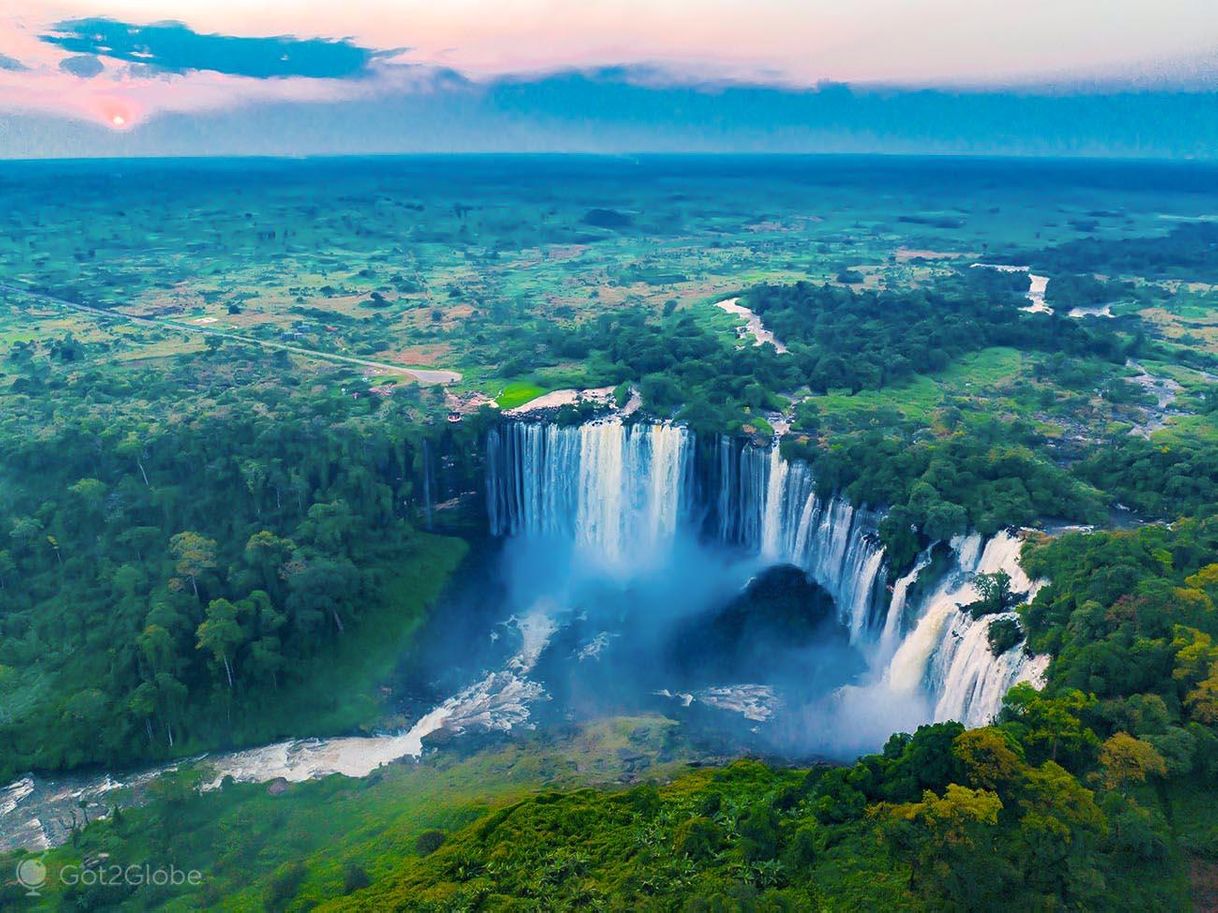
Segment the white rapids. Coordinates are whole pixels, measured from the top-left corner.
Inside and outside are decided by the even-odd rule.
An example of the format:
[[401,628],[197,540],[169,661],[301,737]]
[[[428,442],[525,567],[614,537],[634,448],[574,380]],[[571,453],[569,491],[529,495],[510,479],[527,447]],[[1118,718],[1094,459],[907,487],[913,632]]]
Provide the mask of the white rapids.
[[1053,308],[1046,303],[1046,293],[1050,277],[1030,273],[1030,267],[1001,264],[973,263],[972,267],[993,269],[1002,272],[1023,272],[1028,274],[1030,285],[1026,296],[1030,304],[1020,309],[1030,313],[1054,314]]
[[[424,738],[441,730],[458,733],[470,730],[505,731],[529,723],[529,704],[545,696],[543,687],[527,678],[555,630],[553,606],[540,605],[522,617],[508,622],[520,632],[521,647],[503,666],[434,707],[406,731],[373,736],[288,740],[251,749],[192,758],[208,767],[209,776],[202,788],[207,791],[220,787],[227,777],[239,782],[300,782],[335,774],[356,778],[367,776],[385,764],[422,755]],[[138,788],[179,766],[170,764],[141,771],[120,780],[110,776],[38,780],[28,776],[0,791],[0,852],[18,847],[42,848],[60,843],[70,836],[70,827],[64,820],[82,800],[92,807],[91,819],[104,815],[111,797],[120,789]]]
[[746,322],[744,327],[739,329],[741,336],[747,334],[753,337],[755,346],[760,346],[767,343],[773,346],[778,354],[785,354],[789,351],[786,346],[775,337],[774,333],[765,328],[761,317],[745,306],[739,303],[739,297],[718,302],[716,306],[720,309],[735,316],[744,318]]
[[1017,561],[1022,539],[1004,530],[985,543],[975,534],[951,542],[957,561],[957,572],[948,575],[926,598],[917,621],[891,658],[877,687],[898,694],[911,694],[925,687],[935,698],[932,717],[936,721],[956,719],[970,726],[984,725],[997,714],[1006,691],[1019,681],[1039,682],[1047,664],[1046,657],[1028,657],[1019,645],[994,658],[988,642],[989,625],[998,618],[1016,616],[986,616],[975,620],[958,608],[979,597],[974,582],[975,574],[1005,571],[1011,578],[1013,591],[1033,596],[1038,585],[1029,580]]

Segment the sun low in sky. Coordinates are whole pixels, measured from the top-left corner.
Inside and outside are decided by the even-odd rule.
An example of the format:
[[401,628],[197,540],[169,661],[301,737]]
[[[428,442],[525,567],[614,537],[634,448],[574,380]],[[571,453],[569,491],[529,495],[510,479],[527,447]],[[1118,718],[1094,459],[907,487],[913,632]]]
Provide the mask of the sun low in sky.
[[[492,93],[497,114],[545,84],[551,110],[507,111],[522,118],[575,117],[582,103],[584,117],[629,117],[653,132],[667,129],[661,99],[674,92],[712,93],[745,88],[791,98],[841,84],[863,92],[1032,93],[1046,96],[1092,92],[1212,91],[1217,85],[1218,5],[1211,0],[918,0],[585,0],[575,3],[552,0],[356,0],[325,4],[299,0],[28,0],[0,13],[0,112],[27,148],[32,130],[51,139],[72,133],[64,124],[93,125],[134,138],[150,123],[168,115],[213,120],[261,106],[341,122],[343,106],[391,111],[424,104],[434,118],[447,105],[450,125],[460,123]],[[610,100],[585,86],[582,98],[571,80],[629,88]]]

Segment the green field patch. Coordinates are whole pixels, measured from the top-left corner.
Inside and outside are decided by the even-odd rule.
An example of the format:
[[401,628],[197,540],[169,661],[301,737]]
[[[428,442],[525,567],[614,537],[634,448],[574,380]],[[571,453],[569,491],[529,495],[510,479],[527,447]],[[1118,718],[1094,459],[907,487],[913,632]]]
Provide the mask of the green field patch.
[[501,409],[511,409],[526,404],[547,392],[546,388],[527,381],[516,381],[506,385],[496,395],[495,399]]
[[905,384],[874,390],[864,390],[852,395],[845,390],[808,398],[825,416],[851,417],[884,410],[895,409],[907,419],[929,421],[934,411],[942,401],[942,390],[935,380],[926,376],[919,375]]
[[1025,362],[1025,355],[1016,349],[1005,347],[995,347],[964,355],[935,377],[943,384],[957,384],[989,387],[1009,382],[1017,377],[1021,371]]
[[[1015,349],[996,347],[965,355],[938,375],[916,375],[906,382],[876,390],[862,390],[856,393],[840,390],[806,398],[826,417],[850,420],[894,410],[907,420],[925,424],[932,424],[937,410],[943,406],[949,395],[972,395],[993,393],[1018,377],[1024,367],[1025,357]],[[1017,408],[1012,400],[1010,408]]]
[[1166,426],[1154,435],[1154,440],[1170,440],[1201,441],[1218,443],[1218,415],[1211,414],[1207,415],[1173,415],[1166,418]]

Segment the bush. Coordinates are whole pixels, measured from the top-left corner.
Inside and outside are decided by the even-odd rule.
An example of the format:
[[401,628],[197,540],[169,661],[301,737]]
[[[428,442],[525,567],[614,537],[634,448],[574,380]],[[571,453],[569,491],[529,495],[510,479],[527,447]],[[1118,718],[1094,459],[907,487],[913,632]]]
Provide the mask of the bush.
[[820,841],[818,829],[809,824],[799,827],[784,854],[784,861],[789,868],[796,871],[806,868],[810,868],[814,864],[818,854]]
[[282,865],[272,877],[265,892],[264,899],[264,905],[267,910],[274,911],[283,909],[290,900],[296,895],[308,873],[307,867],[302,863],[298,861]]
[[421,856],[427,856],[433,853],[441,847],[445,841],[446,835],[441,831],[432,829],[421,833],[416,840],[415,848],[417,853]]
[[696,861],[704,861],[712,858],[721,845],[721,836],[718,828],[709,818],[698,816],[689,819],[678,826],[674,840],[674,850],[677,855],[685,855]]
[[1001,655],[1024,640],[1024,632],[1017,619],[1011,618],[999,618],[991,622],[988,632],[989,643],[992,654],[996,657]]
[[371,884],[371,879],[363,868],[357,864],[351,863],[344,868],[344,884],[343,891],[344,895],[349,894],[367,887]]
[[737,823],[741,837],[740,844],[743,856],[748,863],[772,859],[777,855],[778,845],[778,822],[776,813],[769,805],[759,804],[752,807]]

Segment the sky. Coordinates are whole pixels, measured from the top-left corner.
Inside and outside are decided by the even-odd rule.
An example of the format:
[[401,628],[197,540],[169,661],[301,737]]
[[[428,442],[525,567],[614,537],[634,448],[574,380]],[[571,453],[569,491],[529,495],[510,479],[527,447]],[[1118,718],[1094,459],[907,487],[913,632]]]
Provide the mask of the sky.
[[0,7],[0,157],[133,155],[314,154],[432,151],[741,151],[978,153],[1213,158],[1218,150],[1218,4],[1213,0],[688,0],[132,0],[25,0]]

